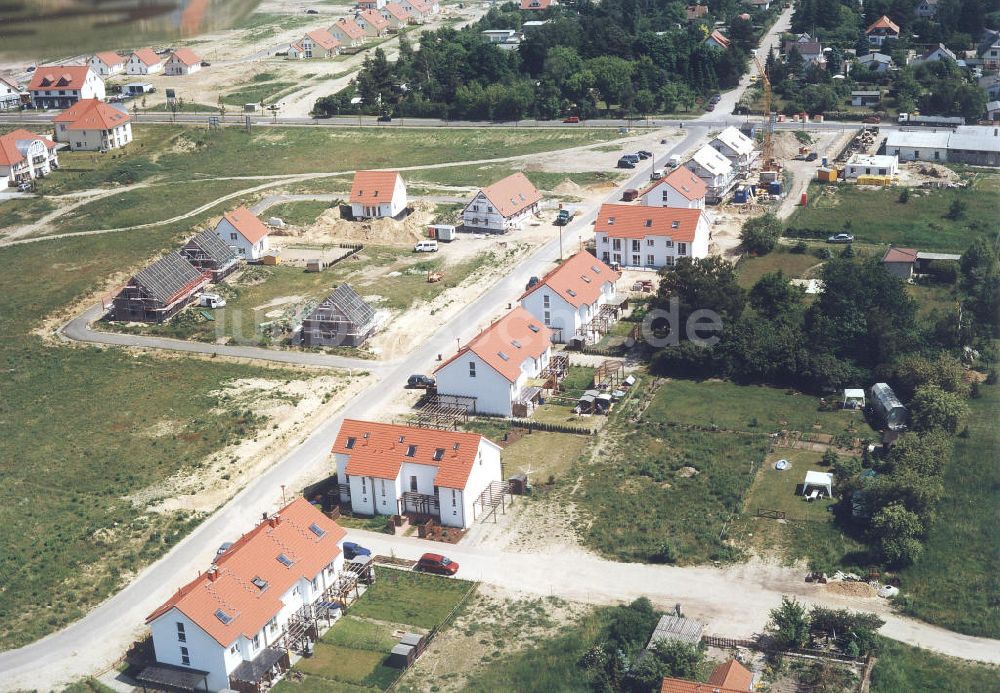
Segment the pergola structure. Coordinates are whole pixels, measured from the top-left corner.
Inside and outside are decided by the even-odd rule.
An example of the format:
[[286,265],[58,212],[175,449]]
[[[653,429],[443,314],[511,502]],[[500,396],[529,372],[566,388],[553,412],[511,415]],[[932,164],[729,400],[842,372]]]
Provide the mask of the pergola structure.
[[157,663],[146,667],[136,677],[136,681],[144,692],[151,691],[174,691],[185,692],[202,690],[207,690],[207,682],[208,672],[198,670],[185,667]]
[[470,416],[476,413],[476,398],[470,396],[433,394],[425,397],[417,404],[415,425],[424,428],[434,428],[450,430],[457,428],[458,424],[467,422]]

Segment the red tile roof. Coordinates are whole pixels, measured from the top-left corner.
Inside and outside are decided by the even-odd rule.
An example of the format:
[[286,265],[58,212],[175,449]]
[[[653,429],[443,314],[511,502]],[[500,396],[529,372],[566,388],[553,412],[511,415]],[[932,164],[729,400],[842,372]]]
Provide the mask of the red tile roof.
[[552,331],[537,320],[525,308],[517,307],[495,322],[459,350],[457,354],[440,365],[434,372],[439,371],[461,356],[470,351],[509,381],[514,383],[521,374],[521,365],[527,358],[538,358],[550,347]]
[[106,65],[110,67],[124,63],[125,59],[117,53],[112,51],[97,52],[94,57],[98,58]]
[[753,674],[734,658],[727,662],[719,665],[715,668],[709,677],[708,683],[714,686],[742,691],[750,691],[753,680]]
[[432,10],[432,5],[424,0],[408,0],[411,7],[422,15],[430,13]]
[[522,172],[517,172],[491,185],[481,189],[481,191],[503,217],[508,218],[514,216],[542,199],[542,195]]
[[642,239],[648,236],[667,236],[676,242],[691,242],[695,239],[698,225],[703,213],[701,209],[638,206],[606,203],[600,208],[595,225],[595,232],[605,232],[609,237],[616,238]]
[[[147,624],[176,608],[225,648],[242,636],[251,638],[284,607],[281,597],[300,579],[312,580],[341,553],[339,543],[347,532],[303,498],[294,501],[236,541],[228,551],[216,559],[216,569],[202,574],[178,590],[176,594],[147,617]],[[256,586],[253,581],[258,578],[266,583],[262,589]],[[288,566],[278,559],[282,555],[291,561]]]
[[[331,451],[349,456],[346,474],[393,480],[397,478],[404,462],[438,467],[433,485],[456,489],[464,489],[470,475],[483,437],[478,434],[345,419]],[[415,448],[413,456],[406,455],[411,445]],[[347,446],[353,438],[352,448]],[[440,459],[435,459],[440,450]]]
[[316,45],[325,50],[333,50],[340,46],[340,42],[325,28],[320,28],[306,33],[305,36],[311,39]]
[[594,305],[601,294],[603,285],[608,281],[615,282],[621,275],[586,251],[582,251],[568,259],[563,263],[549,272],[537,283],[522,295],[521,300],[543,286],[547,286],[571,305],[577,308],[583,305]]
[[371,9],[367,9],[360,12],[359,15],[362,19],[378,30],[386,29],[389,25],[388,21],[379,13]]
[[179,48],[174,50],[170,57],[175,57],[182,63],[186,65],[193,65],[201,63],[201,59],[194,51],[189,48]]
[[404,22],[408,21],[409,15],[405,7],[396,2],[389,2],[383,7],[384,11],[390,14],[398,20]]
[[876,21],[867,28],[865,33],[868,34],[877,29],[888,29],[893,33],[898,34],[900,30],[899,26],[885,15],[883,15]]
[[132,55],[136,57],[147,66],[157,65],[160,61],[160,56],[155,53],[152,49],[147,47],[148,48],[142,48],[134,51]]
[[11,166],[20,163],[26,159],[16,145],[18,141],[33,140],[42,140],[45,145],[48,149],[54,149],[57,145],[47,137],[31,132],[25,129],[18,129],[0,136],[0,165]]
[[520,10],[541,10],[548,9],[552,3],[552,0],[520,0]]
[[882,263],[914,263],[917,259],[917,250],[906,248],[890,247],[886,252],[882,259]]
[[674,678],[665,678],[662,683],[661,689],[661,693],[746,693],[746,689],[738,689],[726,688],[706,683],[701,683]]
[[28,90],[51,89],[81,89],[90,70],[88,65],[61,65],[41,68],[36,70],[29,85]]
[[685,7],[686,19],[692,20],[707,16],[708,12],[708,7],[705,5],[690,5]]
[[713,30],[710,35],[710,38],[717,42],[724,48],[728,48],[730,44],[730,40],[718,30]]
[[682,166],[677,168],[665,177],[650,184],[642,193],[644,195],[662,184],[667,184],[688,200],[694,201],[702,199],[706,196],[707,187],[704,181],[687,168]]
[[337,20],[337,23],[330,29],[337,28],[345,33],[347,36],[353,40],[364,38],[364,30],[352,19],[341,18]]
[[52,119],[55,123],[67,123],[67,129],[72,130],[97,129],[102,130],[110,130],[130,121],[130,117],[127,113],[97,99],[81,99]]
[[373,171],[357,171],[355,174],[350,195],[350,203],[369,204],[376,204],[391,201],[395,183],[400,174],[395,171]]
[[232,226],[252,244],[256,243],[261,239],[269,234],[267,227],[251,212],[245,207],[241,206],[225,214],[223,218],[229,222]]

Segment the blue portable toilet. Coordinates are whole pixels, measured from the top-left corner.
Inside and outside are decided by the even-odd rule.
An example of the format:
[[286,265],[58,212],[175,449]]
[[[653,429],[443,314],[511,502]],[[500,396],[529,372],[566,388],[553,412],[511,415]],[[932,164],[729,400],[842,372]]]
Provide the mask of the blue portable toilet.
[[744,186],[735,191],[734,198],[734,202],[738,204],[743,204],[747,202],[747,190]]
[[827,167],[828,165],[828,159],[825,155],[823,158],[822,156],[822,165],[823,167]]
[[771,181],[768,186],[768,192],[772,195],[777,196],[781,196],[781,185],[780,181]]

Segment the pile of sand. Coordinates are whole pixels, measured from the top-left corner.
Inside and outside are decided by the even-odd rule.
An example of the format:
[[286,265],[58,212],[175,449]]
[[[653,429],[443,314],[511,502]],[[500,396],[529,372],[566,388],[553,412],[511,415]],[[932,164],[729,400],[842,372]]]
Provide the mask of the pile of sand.
[[829,591],[842,596],[868,598],[872,598],[876,596],[876,590],[866,583],[862,582],[840,581],[828,582],[825,588]]
[[325,210],[313,224],[296,236],[304,241],[329,243],[336,241],[341,242],[386,245],[399,245],[408,246],[426,237],[426,227],[434,221],[434,205],[423,202],[414,202],[411,206],[412,212],[401,219],[382,219],[355,221],[342,218],[340,208],[336,207]]
[[561,195],[579,195],[583,192],[583,188],[573,181],[567,178],[562,181],[552,189],[552,192]]

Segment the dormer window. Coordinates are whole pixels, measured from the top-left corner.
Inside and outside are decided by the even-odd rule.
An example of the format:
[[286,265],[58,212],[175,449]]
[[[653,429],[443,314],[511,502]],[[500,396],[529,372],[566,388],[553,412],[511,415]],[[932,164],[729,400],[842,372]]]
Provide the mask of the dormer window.
[[267,581],[260,577],[256,575],[251,581],[252,584],[260,590],[263,591],[267,589],[268,585]]
[[611,226],[614,225],[615,221],[615,217],[612,216],[607,219],[607,226]]
[[502,360],[506,362],[509,361],[509,356],[502,351],[498,351],[498,355]]
[[531,331],[536,333],[540,332],[540,330],[539,326],[534,324],[531,324],[528,326]]
[[672,229],[678,229],[679,227],[679,221],[675,221],[672,221],[671,226]]
[[600,268],[597,265],[593,265],[591,269],[597,274],[600,274],[601,272]]
[[572,289],[568,289],[567,292],[571,297],[576,297],[577,295],[576,291]]
[[401,435],[398,440],[399,443],[403,443],[405,439],[405,436]]
[[652,219],[646,219],[645,223],[645,227],[649,228],[652,227]]
[[514,347],[519,349],[522,348],[522,344],[517,340],[516,339],[511,341],[511,343]]
[[416,446],[412,444],[408,446],[406,451],[405,456],[410,457],[415,457],[416,450],[417,448]]
[[434,461],[438,461],[442,460],[445,452],[445,448],[436,448],[433,457]]
[[353,449],[356,443],[356,438],[354,437],[348,437],[346,442],[345,445],[345,449],[349,450]]
[[460,447],[460,443],[456,442],[455,444],[454,442],[453,449],[454,451],[458,451]]

